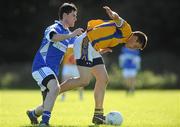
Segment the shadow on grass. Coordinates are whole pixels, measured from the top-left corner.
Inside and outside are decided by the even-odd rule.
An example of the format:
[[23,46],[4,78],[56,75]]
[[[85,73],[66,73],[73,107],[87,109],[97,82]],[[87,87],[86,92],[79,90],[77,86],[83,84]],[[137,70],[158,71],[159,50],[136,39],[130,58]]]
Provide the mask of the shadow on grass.
[[[97,125],[83,125],[85,126],[79,125],[60,125],[55,127],[100,127]],[[52,126],[50,127],[54,127],[56,126]]]
[[22,127],[38,127],[38,125],[22,125],[24,126],[19,126]]
[[[82,126],[76,125],[61,125],[57,126],[49,126],[52,127],[100,127],[97,125],[86,125]],[[38,125],[22,125],[24,126],[19,126],[22,127],[38,127]]]

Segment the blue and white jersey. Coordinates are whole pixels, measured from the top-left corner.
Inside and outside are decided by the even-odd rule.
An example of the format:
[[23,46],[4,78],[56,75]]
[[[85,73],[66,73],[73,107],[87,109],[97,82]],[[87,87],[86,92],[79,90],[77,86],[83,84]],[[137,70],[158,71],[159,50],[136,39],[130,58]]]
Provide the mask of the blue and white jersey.
[[124,47],[122,49],[121,55],[120,53],[119,59],[120,67],[124,69],[134,69],[138,70],[140,69],[140,65],[141,59],[139,55],[140,55],[140,54],[139,50],[131,49]]
[[54,42],[50,39],[50,33],[53,32],[57,33],[58,34],[69,34],[71,33],[69,29],[65,29],[62,24],[58,21],[55,21],[55,23],[47,28],[44,33],[44,36],[39,49],[36,54],[33,62],[32,71],[33,72],[41,68],[46,66],[51,68],[58,77],[59,71],[59,67],[62,61],[67,48],[69,44],[73,44],[76,37],[63,40],[64,41]]

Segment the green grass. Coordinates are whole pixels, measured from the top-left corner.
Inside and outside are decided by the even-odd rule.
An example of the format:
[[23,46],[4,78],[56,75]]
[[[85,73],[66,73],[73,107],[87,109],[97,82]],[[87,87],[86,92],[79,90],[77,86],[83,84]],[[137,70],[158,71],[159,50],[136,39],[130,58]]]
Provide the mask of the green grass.
[[[136,91],[135,96],[127,96],[124,91],[107,91],[104,104],[104,111],[106,115],[109,111],[116,110],[120,111],[122,114],[124,119],[122,127],[180,127],[180,90],[168,91],[151,90],[149,91]],[[52,126],[63,127],[75,126],[79,127],[80,126],[93,127],[91,120],[93,113],[94,108],[93,93],[92,91],[84,91],[84,100],[82,101],[79,100],[77,91],[72,91],[67,93],[67,97],[65,101],[61,102],[59,96],[55,105],[50,122]],[[22,127],[31,126],[25,114],[26,110],[38,105],[41,100],[40,92],[31,90],[0,90],[0,127]]]

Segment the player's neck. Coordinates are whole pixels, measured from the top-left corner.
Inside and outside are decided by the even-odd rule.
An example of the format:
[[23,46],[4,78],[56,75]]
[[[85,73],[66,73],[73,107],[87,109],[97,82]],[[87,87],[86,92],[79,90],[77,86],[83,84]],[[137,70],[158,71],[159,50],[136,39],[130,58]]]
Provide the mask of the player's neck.
[[65,20],[60,20],[61,23],[66,30],[67,28],[68,30],[69,26],[66,22]]

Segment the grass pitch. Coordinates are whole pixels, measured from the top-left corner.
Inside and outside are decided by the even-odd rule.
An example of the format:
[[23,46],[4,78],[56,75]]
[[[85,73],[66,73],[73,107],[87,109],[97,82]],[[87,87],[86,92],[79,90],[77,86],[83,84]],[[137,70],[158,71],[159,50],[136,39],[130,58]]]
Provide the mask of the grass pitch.
[[[104,105],[104,111],[106,115],[110,111],[116,110],[121,112],[124,120],[121,127],[180,127],[180,90],[166,91],[153,90],[145,91],[136,91],[134,96],[127,96],[124,91],[111,91],[107,90]],[[54,108],[50,122],[52,126],[57,127],[92,127],[94,126],[91,122],[92,117],[94,108],[93,91],[84,91],[84,100],[82,101],[79,100],[78,93],[77,91],[71,91],[67,93],[67,99],[63,102],[60,101],[60,97],[58,97]],[[34,106],[38,105],[41,100],[40,92],[37,90],[0,90],[0,127],[31,127],[30,123],[25,113],[27,109],[33,108]],[[101,126],[106,127],[106,125]]]

